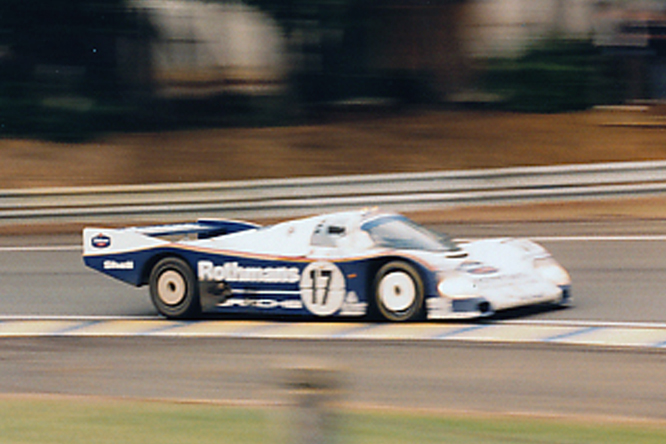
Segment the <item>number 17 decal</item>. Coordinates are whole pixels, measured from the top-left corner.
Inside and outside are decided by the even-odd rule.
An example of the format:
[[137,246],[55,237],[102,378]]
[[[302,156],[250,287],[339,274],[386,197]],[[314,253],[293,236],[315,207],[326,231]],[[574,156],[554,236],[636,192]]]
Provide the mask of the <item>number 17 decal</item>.
[[346,292],[346,288],[344,276],[340,270],[335,264],[328,262],[315,262],[308,265],[303,272],[300,284],[301,298],[303,303],[309,311],[318,316],[327,316],[336,313],[342,306]]
[[310,278],[312,281],[312,285],[311,289],[312,293],[312,305],[321,305],[326,306],[330,290],[332,273],[331,270],[325,270],[316,268],[311,270],[310,271]]

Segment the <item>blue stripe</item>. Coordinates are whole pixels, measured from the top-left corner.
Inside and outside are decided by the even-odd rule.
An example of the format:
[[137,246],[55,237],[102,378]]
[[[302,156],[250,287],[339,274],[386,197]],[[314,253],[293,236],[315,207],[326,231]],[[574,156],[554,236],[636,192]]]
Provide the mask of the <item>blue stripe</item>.
[[136,333],[137,335],[142,336],[152,336],[153,334],[167,331],[199,323],[204,321],[172,321],[173,323],[169,325],[162,326],[147,330],[143,332]]
[[333,339],[341,338],[345,338],[350,336],[377,328],[380,324],[366,324],[361,326],[351,328],[343,332],[334,334],[330,336]]
[[244,329],[239,332],[233,332],[228,334],[229,337],[241,337],[239,338],[247,337],[251,337],[261,335],[261,332],[277,328],[286,324],[272,323],[257,325],[247,329]]
[[546,338],[541,341],[545,342],[555,342],[570,338],[587,333],[593,331],[597,330],[602,329],[602,327],[598,327],[588,327],[584,328],[571,332],[561,334]]
[[80,322],[76,325],[72,326],[59,330],[53,332],[52,335],[67,335],[76,331],[92,326],[107,322],[106,320],[95,320],[91,321]]
[[438,339],[436,340],[446,339],[460,334],[474,331],[484,329],[492,325],[493,324],[488,324],[484,325],[475,325],[467,327],[463,327],[452,331],[447,332],[431,337],[431,339]]

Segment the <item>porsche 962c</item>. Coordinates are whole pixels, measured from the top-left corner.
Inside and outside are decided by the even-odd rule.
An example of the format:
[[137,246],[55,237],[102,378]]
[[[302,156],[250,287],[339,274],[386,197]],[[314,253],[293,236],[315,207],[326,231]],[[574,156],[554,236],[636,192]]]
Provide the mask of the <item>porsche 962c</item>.
[[85,265],[134,286],[148,285],[152,301],[158,312],[169,318],[195,318],[203,313],[294,315],[314,317],[345,317],[368,316],[393,321],[485,317],[501,310],[537,304],[567,305],[571,297],[571,280],[569,274],[542,246],[525,239],[502,238],[460,243],[430,231],[401,215],[368,211],[352,211],[311,217],[265,226],[231,220],[203,219],[193,223],[116,229],[86,228],[83,236]]

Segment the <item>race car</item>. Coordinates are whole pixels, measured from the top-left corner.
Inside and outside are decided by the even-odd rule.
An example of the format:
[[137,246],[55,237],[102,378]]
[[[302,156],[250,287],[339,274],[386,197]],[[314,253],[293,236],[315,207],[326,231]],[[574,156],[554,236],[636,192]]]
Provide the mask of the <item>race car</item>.
[[83,231],[84,261],[87,266],[134,286],[149,286],[151,299],[158,312],[169,319],[195,318],[204,313],[291,315],[315,317],[348,317],[365,316],[399,322],[416,320],[487,317],[501,310],[537,304],[567,305],[571,300],[571,280],[567,271],[541,246],[529,240],[508,238],[456,242],[447,236],[435,233],[399,214],[361,210],[320,215],[264,226],[248,222],[219,219],[201,219],[194,223],[113,229],[87,228]]

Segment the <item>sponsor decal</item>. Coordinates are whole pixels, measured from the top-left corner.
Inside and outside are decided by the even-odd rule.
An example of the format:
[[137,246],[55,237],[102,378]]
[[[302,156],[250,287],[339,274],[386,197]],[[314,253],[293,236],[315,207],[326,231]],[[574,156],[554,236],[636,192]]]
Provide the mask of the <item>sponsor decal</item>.
[[534,277],[523,273],[513,273],[515,274],[501,275],[482,277],[475,280],[476,284],[481,288],[497,287],[502,286],[523,286],[539,282]]
[[357,295],[354,291],[348,292],[345,300],[339,314],[343,316],[362,316],[366,314],[367,310],[367,303],[363,302],[360,302]]
[[452,311],[452,302],[450,299],[441,297],[431,297],[426,300],[427,312],[427,319],[445,319],[449,317]]
[[[289,310],[303,310],[304,304],[301,299],[296,299],[278,300],[267,298],[234,297],[226,300],[218,304],[218,307],[225,308],[239,307],[244,308],[252,308],[264,310],[282,309]],[[366,314],[367,310],[367,303],[359,302],[357,295],[353,292],[349,292],[340,310],[340,315],[345,316],[362,316]]]
[[105,260],[103,263],[103,268],[106,270],[133,270],[135,266],[134,261],[124,261],[120,262],[112,260]]
[[198,261],[197,270],[199,281],[230,282],[276,283],[295,283],[300,281],[300,275],[297,267],[245,267],[241,266],[236,262],[229,262],[222,265],[216,265],[212,262],[207,260]]
[[108,236],[104,234],[100,233],[91,239],[91,245],[96,248],[102,249],[104,248],[108,248],[111,244],[111,238]]
[[469,274],[476,275],[487,275],[496,273],[499,271],[496,267],[489,266],[477,261],[465,261],[460,265],[458,269]]
[[251,297],[233,297],[217,305],[224,308],[237,307],[249,307],[267,310],[276,309],[299,310],[305,308],[310,312],[318,316],[328,316],[338,313],[346,315],[363,315],[367,310],[367,304],[358,301],[358,296],[353,292],[347,293],[344,275],[335,264],[322,261],[309,264],[301,273],[297,267],[282,266],[270,267],[248,267],[242,266],[237,262],[228,262],[218,266],[209,260],[200,260],[197,264],[197,273],[199,281],[206,282],[277,284],[283,283],[288,284],[299,283],[299,292],[293,292],[296,297],[300,294],[300,299],[292,299],[280,300],[270,298],[271,291],[265,291],[268,297],[263,298]]
[[299,310],[303,308],[303,303],[299,300],[294,299],[288,300],[278,300],[265,298],[263,299],[239,298],[230,298],[217,306],[226,308],[231,307],[251,307],[261,309],[278,309],[276,308]]

